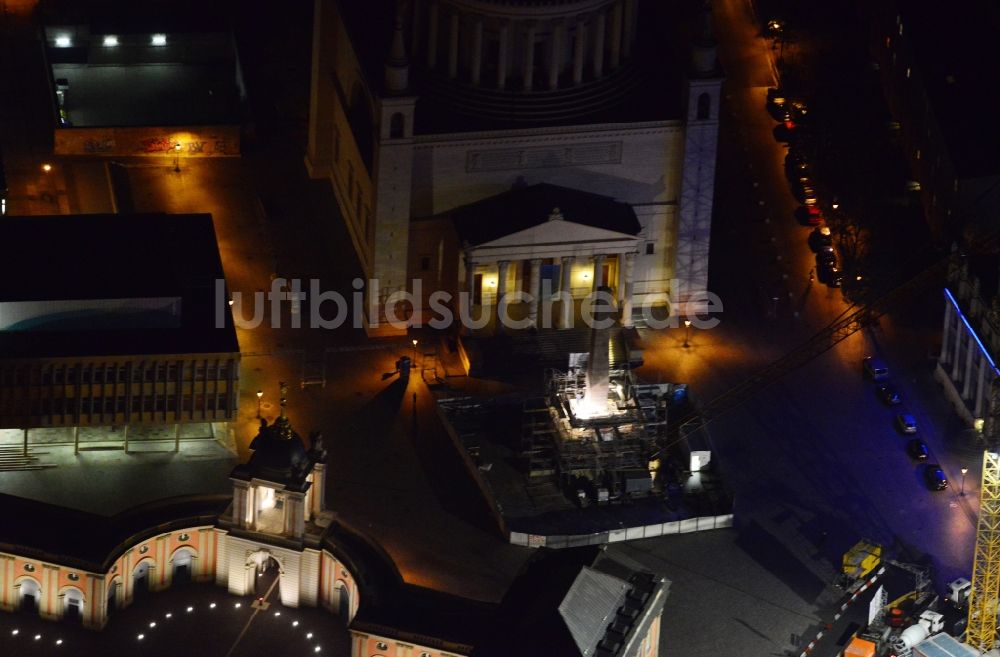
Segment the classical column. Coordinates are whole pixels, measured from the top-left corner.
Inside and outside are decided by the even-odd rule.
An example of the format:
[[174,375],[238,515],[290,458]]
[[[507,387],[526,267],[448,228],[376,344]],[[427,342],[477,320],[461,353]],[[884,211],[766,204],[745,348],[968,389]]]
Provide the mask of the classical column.
[[953,322],[954,312],[953,306],[949,301],[946,305],[943,327],[941,353],[940,351],[939,362],[942,366],[948,362],[948,355],[949,339]]
[[602,284],[603,265],[605,261],[606,256],[602,254],[593,255],[593,278],[592,289],[595,293]]
[[428,69],[433,69],[436,65],[437,55],[438,31],[438,2],[431,0],[428,13],[428,29],[427,52],[427,65]]
[[961,324],[959,324],[955,332],[955,344],[953,350],[951,374],[952,383],[957,382],[958,378],[962,343],[965,332],[962,328]]
[[477,18],[475,21],[473,31],[473,40],[471,58],[471,82],[475,85],[479,85],[481,80],[482,56],[483,44],[483,24],[482,20]]
[[503,328],[503,324],[501,317],[506,314],[505,302],[505,298],[507,291],[507,278],[510,261],[503,260],[498,262],[498,274],[496,300],[496,309],[497,313],[496,330],[502,332]]
[[559,328],[565,329],[571,327],[573,318],[572,283],[571,279],[573,266],[575,258],[571,255],[562,257],[560,295],[562,297],[561,306],[561,312],[559,318]]
[[531,284],[530,292],[529,321],[533,327],[537,327],[537,320],[541,299],[541,292],[540,269],[542,260],[537,258],[530,261],[530,286]]
[[510,24],[507,20],[499,25],[499,44],[498,55],[497,78],[497,88],[503,90],[505,87],[508,74],[510,50]]
[[549,76],[548,85],[550,89],[558,89],[559,77],[562,67],[562,58],[566,32],[566,25],[564,21],[560,20],[555,24],[551,44],[551,51],[549,65]]
[[627,58],[631,55],[632,48],[634,44],[636,17],[636,0],[625,0],[624,19],[624,30],[622,47],[624,56]]
[[451,80],[457,78],[458,62],[459,29],[460,24],[458,11],[451,12],[450,21],[449,44],[448,75]]
[[606,25],[605,13],[601,12],[596,15],[594,22],[594,42],[592,52],[593,69],[595,78],[600,78],[603,74],[604,57],[605,55],[604,49]]
[[628,253],[623,255],[624,263],[619,262],[619,304],[621,311],[621,322],[623,326],[630,327],[633,325],[632,317],[633,305],[634,286],[633,282],[634,274],[635,253]]
[[622,34],[623,24],[623,6],[621,0],[619,0],[614,6],[612,10],[610,54],[610,66],[612,70],[618,68],[621,60]]
[[988,369],[992,369],[986,359],[984,354],[980,353],[978,361],[978,377],[975,396],[974,411],[974,418],[983,418],[984,395],[988,390],[985,385],[986,381],[986,374]]
[[974,359],[974,355],[980,353],[974,344],[971,335],[968,341],[967,353],[963,383],[962,397],[965,399],[970,399],[971,389],[972,367]]
[[466,312],[468,317],[471,318],[474,305],[475,269],[475,265],[467,257],[465,261],[466,285],[466,290],[467,294],[466,303]]
[[534,57],[534,45],[537,29],[536,23],[532,22],[527,24],[526,31],[523,77],[523,86],[524,90],[531,90],[533,83]]
[[574,85],[580,84],[583,78],[585,47],[586,43],[587,27],[583,19],[577,19],[574,29],[574,46],[573,61],[572,80]]

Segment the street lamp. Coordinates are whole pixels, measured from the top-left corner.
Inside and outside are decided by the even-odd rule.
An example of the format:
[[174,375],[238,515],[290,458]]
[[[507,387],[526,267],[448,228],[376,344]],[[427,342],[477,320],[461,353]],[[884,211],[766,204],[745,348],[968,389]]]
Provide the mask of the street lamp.
[[964,490],[965,478],[968,471],[968,467],[963,467],[960,471],[962,476],[961,483],[961,488],[960,495],[963,496],[965,495]]
[[257,415],[257,420],[261,419],[261,410],[263,391],[259,389],[256,394],[258,400]]
[[179,155],[182,147],[181,142],[177,141],[174,147],[174,171],[178,173],[180,172],[179,161]]
[[413,361],[414,367],[416,364],[416,360],[417,354],[416,350],[418,342],[417,338],[412,340],[413,350]]
[[683,344],[684,348],[689,348],[689,342],[691,322],[690,320],[684,320],[685,330],[685,339]]

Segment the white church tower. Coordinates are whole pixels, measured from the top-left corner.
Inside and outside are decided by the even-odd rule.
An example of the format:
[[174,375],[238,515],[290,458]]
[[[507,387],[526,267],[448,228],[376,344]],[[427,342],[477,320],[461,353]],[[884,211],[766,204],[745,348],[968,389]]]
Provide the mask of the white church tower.
[[671,295],[679,307],[671,310],[682,315],[705,310],[706,303],[703,294],[708,288],[709,252],[718,141],[720,100],[723,75],[717,60],[716,44],[712,29],[712,16],[710,2],[705,0],[692,46],[692,59],[686,83],[686,125],[679,212],[678,247],[675,270],[680,274],[677,290]]

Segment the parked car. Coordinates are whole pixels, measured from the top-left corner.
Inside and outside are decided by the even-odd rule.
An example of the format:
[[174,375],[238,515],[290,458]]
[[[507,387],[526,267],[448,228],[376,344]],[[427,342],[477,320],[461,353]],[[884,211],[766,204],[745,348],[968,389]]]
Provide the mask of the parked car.
[[820,267],[820,280],[829,287],[834,288],[839,288],[842,286],[843,278],[842,272],[834,265]]
[[836,267],[837,259],[835,252],[831,250],[821,250],[815,254],[817,268],[826,267],[831,268]]
[[924,477],[926,485],[932,490],[945,490],[948,486],[948,481],[941,467],[936,464],[927,464],[924,468]]
[[896,415],[896,424],[898,429],[905,434],[915,434],[917,431],[917,423],[915,417],[908,413],[901,413]]
[[863,360],[863,368],[867,377],[875,381],[883,381],[888,379],[889,375],[889,371],[887,366],[882,360],[872,356],[866,356]]
[[831,231],[829,227],[825,226],[816,227],[810,234],[809,239],[809,246],[814,252],[818,252],[825,247],[832,246],[833,242]]
[[820,225],[824,221],[824,217],[819,207],[815,206],[801,206],[794,211],[794,215],[797,221],[802,224],[812,226]]
[[926,461],[929,456],[929,448],[922,440],[914,438],[908,441],[906,449],[910,457],[918,461]]
[[901,398],[897,390],[892,386],[888,384],[878,385],[877,392],[881,400],[888,405],[896,405],[901,402]]

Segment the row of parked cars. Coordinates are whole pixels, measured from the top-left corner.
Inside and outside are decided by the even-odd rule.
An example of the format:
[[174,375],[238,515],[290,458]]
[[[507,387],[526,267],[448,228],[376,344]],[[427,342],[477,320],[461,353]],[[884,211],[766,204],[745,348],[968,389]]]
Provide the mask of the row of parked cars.
[[819,204],[818,196],[813,179],[812,166],[801,149],[797,147],[797,135],[808,125],[809,109],[805,100],[791,98],[779,88],[770,88],[767,95],[768,111],[780,123],[775,132],[777,137],[788,144],[789,151],[785,158],[785,170],[793,195],[801,204],[794,213],[798,223],[815,228],[809,238],[809,245],[816,257],[815,273],[820,282],[831,287],[841,287],[843,279],[829,226],[824,225],[825,218]]
[[[897,430],[904,435],[911,436],[906,445],[906,451],[913,460],[923,464],[923,475],[926,485],[932,490],[945,490],[948,486],[948,480],[939,464],[929,463],[930,452],[927,444],[916,436],[918,429],[916,418],[909,412],[897,412],[894,422]],[[882,402],[891,407],[901,406],[902,398],[898,390],[891,384],[888,367],[880,358],[868,356],[863,359],[863,370],[867,378],[877,383],[876,394]]]

